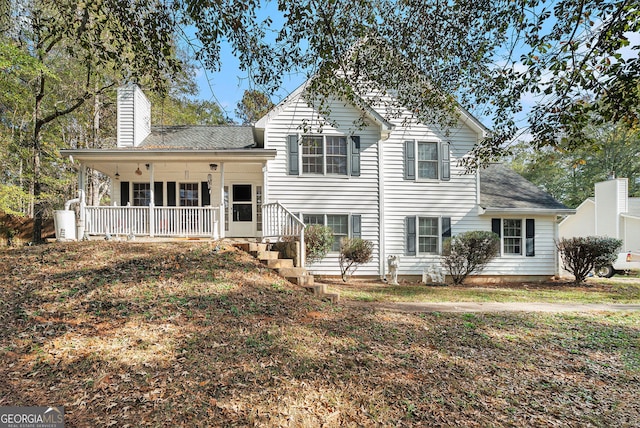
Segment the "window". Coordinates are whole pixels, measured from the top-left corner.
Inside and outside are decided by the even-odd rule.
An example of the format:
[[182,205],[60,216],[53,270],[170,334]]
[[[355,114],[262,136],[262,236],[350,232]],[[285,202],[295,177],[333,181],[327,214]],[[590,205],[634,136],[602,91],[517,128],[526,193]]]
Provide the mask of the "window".
[[443,142],[434,142],[410,140],[404,142],[404,176],[406,180],[450,180],[450,147],[449,143]]
[[229,188],[228,186],[224,186],[223,190],[224,194],[223,201],[225,213],[225,231],[228,232],[229,230],[229,219],[230,215],[229,210]]
[[418,220],[419,224],[418,231],[418,251],[421,253],[438,253],[439,248],[438,241],[439,234],[438,225],[438,218],[433,217],[427,218],[420,217]]
[[263,197],[262,186],[256,186],[256,230],[258,231],[262,231],[262,211]]
[[522,255],[522,221],[518,219],[503,219],[503,249],[505,254],[511,254]]
[[333,230],[334,241],[332,251],[339,251],[342,239],[348,236],[348,215],[327,215],[326,225]]
[[428,217],[410,216],[405,218],[406,255],[411,256],[423,254],[440,254],[442,246],[442,241],[447,238],[451,237],[451,217]]
[[306,174],[324,174],[323,161],[323,137],[312,137],[308,136],[302,138],[302,171]]
[[[303,214],[303,222],[308,225],[324,225],[331,228],[333,231],[334,241],[332,251],[339,251],[342,238],[350,237],[360,237],[361,233],[360,223],[361,217],[360,215],[347,215]],[[349,225],[351,225],[351,230],[349,230]]]
[[195,207],[199,206],[198,191],[198,183],[180,183],[179,190],[179,205],[182,206]]
[[149,206],[151,198],[150,183],[133,183],[133,206]]
[[334,174],[347,175],[347,159],[348,153],[346,137],[326,137],[326,146],[327,150],[326,161],[326,170],[327,174]]
[[438,179],[438,144],[434,142],[418,142],[418,157],[417,161],[418,165],[418,178],[423,179]]
[[347,175],[347,159],[348,153],[346,137],[326,136],[303,136],[301,145],[302,151],[302,170],[303,174],[330,174]]
[[530,257],[535,256],[535,219],[506,219],[494,218],[492,221],[492,231],[501,237],[501,246],[503,255],[523,255],[523,248],[525,256]]
[[288,141],[288,174],[293,175],[325,175],[360,176],[360,141],[359,137],[311,135],[304,136],[300,138],[296,135],[290,135]]

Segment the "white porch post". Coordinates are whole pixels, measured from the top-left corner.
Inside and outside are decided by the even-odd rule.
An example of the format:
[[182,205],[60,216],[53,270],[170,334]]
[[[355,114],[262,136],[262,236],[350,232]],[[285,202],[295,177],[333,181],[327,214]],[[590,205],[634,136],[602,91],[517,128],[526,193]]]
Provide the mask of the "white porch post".
[[82,163],[79,170],[78,179],[78,194],[80,203],[79,204],[79,218],[76,229],[76,239],[80,241],[84,239],[85,231],[86,205],[85,191],[86,183],[86,166]]
[[154,164],[150,162],[149,167],[150,192],[149,213],[149,235],[152,239],[155,234],[155,229],[154,206],[155,202],[154,181]]
[[219,235],[220,239],[225,238],[225,215],[226,217],[224,196],[225,198],[224,189],[225,183],[224,166],[224,162],[220,162],[220,192],[221,200],[220,198],[219,219],[219,226],[218,224],[219,231]]

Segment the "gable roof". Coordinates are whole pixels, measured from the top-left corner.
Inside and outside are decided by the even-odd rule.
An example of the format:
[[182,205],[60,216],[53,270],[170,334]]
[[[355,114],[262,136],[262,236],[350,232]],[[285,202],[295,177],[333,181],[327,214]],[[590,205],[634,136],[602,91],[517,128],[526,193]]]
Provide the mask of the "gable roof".
[[138,147],[140,149],[190,150],[227,150],[248,149],[256,146],[253,134],[253,128],[250,126],[232,126],[222,125],[220,126],[156,126],[152,127],[150,135],[146,137]]
[[[260,129],[265,129],[269,121],[278,115],[285,105],[302,96],[311,79],[308,79],[299,86],[291,93],[284,98],[278,103],[268,112],[255,123],[255,128]],[[394,125],[387,120],[374,109],[364,100],[356,94],[354,94],[361,104],[361,107],[352,104],[352,107],[357,109],[361,108],[368,118],[378,125],[379,125],[384,134],[394,129]]]
[[493,164],[479,172],[480,182],[480,205],[487,214],[501,212],[505,213],[540,214],[572,214],[576,212],[556,200],[550,195],[514,171],[500,164]]

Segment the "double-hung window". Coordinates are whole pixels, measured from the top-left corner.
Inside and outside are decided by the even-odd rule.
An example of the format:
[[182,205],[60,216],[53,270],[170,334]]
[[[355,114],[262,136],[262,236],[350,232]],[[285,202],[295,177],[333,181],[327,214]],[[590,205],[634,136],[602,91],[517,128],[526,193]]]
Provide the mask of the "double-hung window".
[[450,148],[449,143],[432,141],[409,140],[404,142],[404,178],[407,180],[414,180],[418,181],[423,180],[450,180]]
[[306,225],[322,225],[331,228],[334,239],[332,251],[339,251],[342,239],[350,236],[353,237],[361,237],[361,231],[360,224],[361,216],[359,215],[335,214],[303,214],[303,220]]
[[198,192],[198,183],[180,183],[179,188],[179,205],[182,206],[196,207],[199,205]]
[[524,255],[528,257],[535,256],[535,219],[506,218],[494,218],[492,221],[492,231],[501,237],[501,255],[520,256]]
[[451,237],[451,221],[450,217],[442,217],[410,216],[405,218],[405,230],[406,254],[410,256],[434,254],[440,254],[442,250],[442,243],[444,239]]
[[288,140],[288,174],[293,175],[321,175],[360,176],[360,139],[356,136],[305,135],[300,137],[296,135],[289,135]]
[[133,183],[133,206],[150,206],[151,196],[150,183]]

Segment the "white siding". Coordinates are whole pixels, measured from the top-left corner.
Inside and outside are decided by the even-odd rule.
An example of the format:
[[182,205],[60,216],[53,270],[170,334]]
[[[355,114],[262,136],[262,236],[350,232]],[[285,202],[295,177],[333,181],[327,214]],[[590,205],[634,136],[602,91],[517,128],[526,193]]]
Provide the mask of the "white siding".
[[[357,129],[353,122],[358,118],[358,112],[340,102],[332,103],[331,119],[335,122],[335,126],[323,126],[322,135],[360,135],[360,176],[303,175],[297,176],[288,175],[287,136],[295,134],[303,134],[300,126],[305,119],[312,126],[312,130],[306,134],[317,134],[317,113],[302,99],[295,97],[289,103],[282,106],[276,115],[269,120],[265,134],[265,148],[278,150],[276,159],[268,162],[268,183],[267,202],[280,202],[293,213],[322,214],[340,214],[361,215],[361,228],[362,238],[374,242],[375,246],[373,259],[370,263],[359,268],[356,273],[360,275],[378,275],[379,218],[378,209],[378,150],[379,128],[373,124],[363,129]],[[309,267],[316,274],[336,275],[340,273],[337,253],[330,253],[326,258]]]
[[591,200],[587,198],[576,210],[576,214],[569,216],[559,224],[559,238],[567,238],[585,236],[595,235],[595,203]]
[[[477,141],[477,134],[464,125],[452,130],[448,136],[441,135],[426,126],[414,123],[408,128],[401,127],[401,118],[388,140],[383,142],[384,174],[384,187],[385,259],[390,255],[400,255],[400,274],[420,275],[428,265],[439,261],[439,255],[406,256],[406,247],[405,216],[437,217],[451,217],[452,233],[456,234],[466,229],[462,222],[470,212],[476,213],[477,191],[476,174],[464,174],[464,169],[457,166],[457,161],[470,150]],[[406,140],[449,142],[451,155],[451,177],[450,181],[430,180],[404,180],[404,144]]]
[[[556,236],[554,234],[556,223],[555,216],[503,215],[502,218],[517,219],[522,219],[523,231],[524,234],[525,219],[535,219],[535,256],[529,257],[522,255],[502,255],[493,260],[482,273],[482,275],[545,275],[551,276],[556,274],[557,251],[555,245]],[[468,230],[482,230],[491,231],[491,216],[479,216],[472,213],[463,221]]]
[[118,88],[117,95],[117,143],[118,147],[133,147],[134,137],[134,116],[133,87],[131,86]]
[[150,134],[150,103],[140,88],[136,85],[130,85],[118,88],[117,95],[117,147],[136,147]]
[[[361,139],[361,176],[355,177],[288,175],[287,135],[302,134],[301,127],[305,120],[315,129],[317,122],[317,112],[296,96],[279,106],[260,124],[265,126],[265,148],[278,150],[276,159],[268,162],[268,177],[267,202],[279,201],[294,213],[323,214],[357,214],[362,216],[362,237],[375,243],[374,261],[356,271],[360,275],[377,275],[386,270],[385,262],[388,255],[400,255],[400,275],[420,275],[429,264],[439,262],[440,255],[407,256],[406,251],[405,217],[409,216],[451,218],[452,235],[471,230],[491,230],[491,216],[478,216],[477,174],[466,174],[457,162],[472,149],[479,139],[477,132],[463,123],[446,134],[425,125],[413,123],[407,127],[403,121],[408,115],[394,121],[395,128],[386,141],[380,141],[380,128],[372,123],[364,129],[356,130],[353,124],[360,112],[340,102],[333,102],[331,111],[333,126],[323,126],[323,135],[359,135]],[[483,274],[496,275],[554,275],[556,271],[555,230],[556,216],[519,216],[516,218],[535,218],[535,257],[502,257],[491,265]],[[437,180],[404,180],[404,140],[443,142],[450,143],[451,178],[447,181]],[[310,267],[311,273],[335,275],[339,274],[337,254],[333,253]],[[384,235],[382,240],[384,248],[380,251],[379,185],[382,181]],[[378,158],[383,162],[382,174],[379,178]]]

